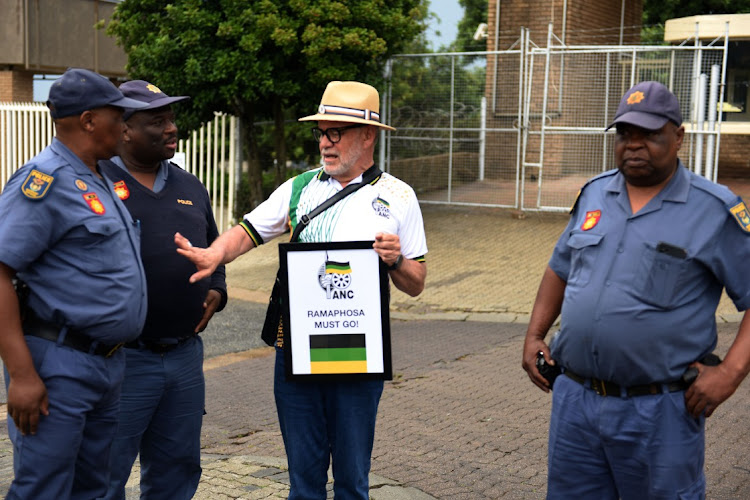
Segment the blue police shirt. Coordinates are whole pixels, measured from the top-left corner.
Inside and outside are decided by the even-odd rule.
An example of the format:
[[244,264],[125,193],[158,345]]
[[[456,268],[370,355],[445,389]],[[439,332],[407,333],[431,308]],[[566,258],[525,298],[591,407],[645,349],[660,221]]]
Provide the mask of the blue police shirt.
[[664,189],[636,214],[632,214],[624,177],[615,169],[592,179],[581,192],[568,225],[558,241],[548,265],[566,284],[561,314],[561,327],[551,343],[552,355],[561,365],[583,376],[604,379],[626,386],[678,380],[689,365],[714,350],[717,340],[715,314],[723,286],[739,311],[750,307],[750,221],[745,211],[741,224],[729,210],[734,207],[744,208],[742,200],[727,189],[692,173],[680,163],[676,172]]
[[28,284],[30,289],[29,305],[41,319],[82,331],[90,337],[105,343],[116,343],[131,340],[138,336],[144,323],[147,309],[145,275],[139,252],[140,242],[137,225],[113,190],[112,183],[95,175],[71,150],[55,138],[50,146],[17,171],[9,180],[0,196],[0,261],[17,271],[17,276]]

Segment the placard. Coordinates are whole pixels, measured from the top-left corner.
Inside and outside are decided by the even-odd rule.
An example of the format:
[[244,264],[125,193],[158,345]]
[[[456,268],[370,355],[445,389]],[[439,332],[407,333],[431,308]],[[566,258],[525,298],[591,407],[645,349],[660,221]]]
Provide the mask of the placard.
[[372,247],[373,241],[306,243],[284,243],[279,245],[282,286],[283,320],[288,327],[284,342],[287,380],[341,380],[392,379],[389,307],[389,282],[386,267]]

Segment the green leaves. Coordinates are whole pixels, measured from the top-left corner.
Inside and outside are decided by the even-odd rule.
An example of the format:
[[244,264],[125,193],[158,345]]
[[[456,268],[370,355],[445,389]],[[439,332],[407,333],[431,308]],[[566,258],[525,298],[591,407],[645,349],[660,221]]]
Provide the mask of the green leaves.
[[[357,79],[377,84],[388,56],[403,48],[423,32],[426,13],[425,0],[257,0],[250,2],[243,0],[175,0],[167,4],[159,0],[126,0],[118,5],[108,30],[125,49],[129,57],[128,70],[132,77],[153,80],[168,93],[193,95],[192,105],[200,101],[211,110],[194,110],[209,119],[214,110],[237,114],[242,112],[235,96],[254,97],[259,119],[264,119],[264,103],[281,96],[287,107],[299,103],[306,111],[316,103],[329,78]],[[196,101],[194,94],[204,92],[205,96]]]
[[[245,147],[271,148],[263,132],[253,126],[257,121],[282,123],[279,129],[274,128],[275,159],[283,165],[286,160],[284,150],[300,152],[304,148],[282,147],[285,134],[280,112],[288,119],[309,114],[316,109],[325,86],[330,80],[360,80],[378,87],[381,83],[384,64],[391,55],[400,51],[424,32],[427,0],[170,0],[125,0],[118,4],[107,32],[116,38],[128,55],[128,72],[130,77],[153,82],[170,95],[189,95],[193,99],[178,104],[177,116],[181,137],[212,118],[215,111],[230,113],[241,119]],[[252,150],[248,156],[251,161],[263,161],[265,151]],[[258,171],[251,165],[251,186],[260,185]],[[253,192],[253,201],[261,200],[259,193]],[[308,158],[310,164],[317,164],[317,159]]]

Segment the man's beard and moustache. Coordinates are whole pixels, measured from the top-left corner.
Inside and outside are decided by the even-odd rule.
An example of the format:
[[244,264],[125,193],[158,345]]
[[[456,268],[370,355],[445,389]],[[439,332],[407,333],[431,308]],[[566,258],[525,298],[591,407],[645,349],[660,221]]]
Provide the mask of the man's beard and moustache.
[[[345,152],[338,151],[338,165],[330,165],[323,163],[325,173],[333,177],[346,174],[356,165],[357,165],[363,153],[363,149],[360,142],[356,142]],[[323,156],[329,152],[329,148],[321,150],[321,155]],[[330,148],[332,154],[336,154],[334,148]]]

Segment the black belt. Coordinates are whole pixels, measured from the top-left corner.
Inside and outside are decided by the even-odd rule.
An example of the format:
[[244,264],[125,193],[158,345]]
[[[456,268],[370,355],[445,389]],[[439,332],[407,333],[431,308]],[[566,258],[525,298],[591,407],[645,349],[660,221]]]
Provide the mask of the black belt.
[[163,354],[172,351],[185,342],[197,336],[199,334],[194,334],[186,337],[176,338],[176,342],[162,342],[149,340],[139,339],[126,343],[123,347],[135,349],[146,349],[157,354]]
[[[668,383],[653,383],[640,385],[636,385],[625,388],[624,393],[629,397],[660,394],[663,393],[665,387],[667,392],[677,392],[687,389],[688,385],[681,380]],[[584,377],[577,374],[566,369],[563,373],[572,380],[585,386],[587,381],[590,382],[590,388],[598,394],[602,396],[609,396],[622,397],[623,391],[621,386],[615,383],[598,379]]]
[[[106,358],[110,357],[119,349],[123,346],[123,343],[113,344],[105,344],[90,338],[85,334],[79,331],[69,329],[66,334],[64,339],[62,345],[72,348],[85,353],[102,356]],[[22,326],[24,334],[40,338],[54,342],[58,341],[62,327],[56,325],[50,322],[38,318],[32,311],[28,310]]]

